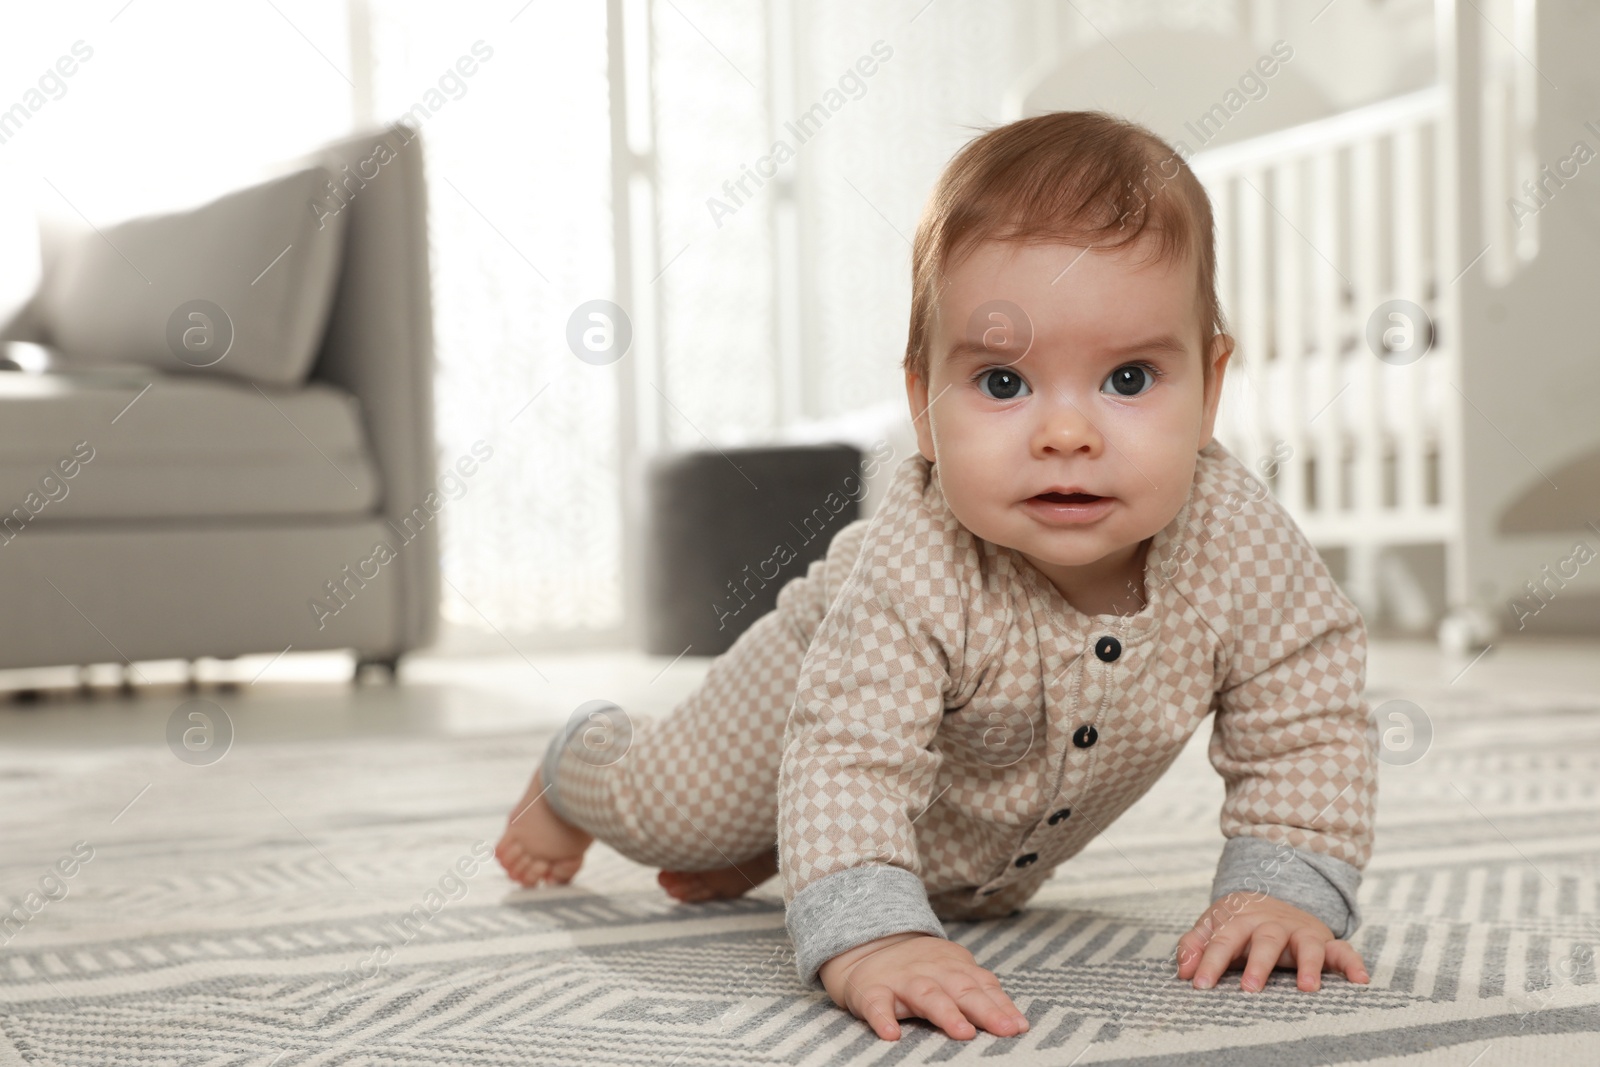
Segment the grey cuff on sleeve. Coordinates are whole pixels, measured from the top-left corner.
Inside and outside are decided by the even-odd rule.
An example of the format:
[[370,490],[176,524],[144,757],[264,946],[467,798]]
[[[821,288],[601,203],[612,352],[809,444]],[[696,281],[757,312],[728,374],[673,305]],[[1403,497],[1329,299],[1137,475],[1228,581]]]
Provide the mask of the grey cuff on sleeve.
[[1346,939],[1359,928],[1361,921],[1356,898],[1362,874],[1357,867],[1327,854],[1281,845],[1253,835],[1241,835],[1229,839],[1224,847],[1212,887],[1212,901],[1232,892],[1261,892],[1286,902],[1322,920],[1338,939]]
[[801,889],[787,907],[786,924],[796,950],[796,963],[801,982],[811,989],[824,989],[818,973],[824,963],[835,956],[870,941],[898,932],[919,931],[943,938],[948,936],[931,908],[922,879],[907,869],[891,865],[870,865],[835,872]]

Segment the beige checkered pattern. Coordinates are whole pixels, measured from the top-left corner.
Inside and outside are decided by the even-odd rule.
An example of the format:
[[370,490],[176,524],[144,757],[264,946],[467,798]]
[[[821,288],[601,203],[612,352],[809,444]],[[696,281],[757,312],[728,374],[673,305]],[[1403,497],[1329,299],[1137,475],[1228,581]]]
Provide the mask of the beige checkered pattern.
[[776,838],[777,780],[784,724],[793,699],[801,662],[831,599],[846,580],[867,524],[863,519],[839,529],[825,558],[811,562],[806,574],[787,583],[779,592],[776,608],[753,623],[728,650],[713,661],[701,683],[667,717],[650,718],[627,710],[633,734],[625,755],[610,766],[596,766],[579,757],[575,744],[565,747],[554,777],[558,808],[572,820],[640,864],[685,871],[722,868],[772,849]]
[[[709,869],[748,858],[778,842],[785,901],[832,874],[862,865],[895,864],[919,875],[941,920],[1007,915],[1150,788],[1208,716],[1216,712],[1208,754],[1227,785],[1219,826],[1226,837],[1246,834],[1328,854],[1362,869],[1370,857],[1376,785],[1376,733],[1364,698],[1366,634],[1362,619],[1284,509],[1219,442],[1202,449],[1193,489],[1181,512],[1153,539],[1146,561],[1146,606],[1135,615],[1086,617],[1016,552],[974,537],[951,515],[932,467],[918,454],[903,460],[876,515],[841,529],[824,558],[782,589],[776,606],[715,661],[702,685],[664,719],[635,721],[632,746],[623,760],[601,769],[563,752],[557,775],[560,804],[577,822],[639,862],[677,869]],[[1121,645],[1109,662],[1095,653],[1107,635]],[[1073,735],[1087,725],[1097,736],[1080,746]]]

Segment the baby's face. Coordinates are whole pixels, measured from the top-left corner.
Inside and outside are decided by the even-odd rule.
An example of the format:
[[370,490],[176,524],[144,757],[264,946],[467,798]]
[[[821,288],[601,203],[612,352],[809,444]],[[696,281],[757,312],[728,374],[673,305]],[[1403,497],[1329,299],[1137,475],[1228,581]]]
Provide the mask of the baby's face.
[[[1202,349],[1196,304],[1196,272],[1191,261],[1155,261],[1142,239],[1123,249],[1092,251],[1062,243],[985,242],[946,273],[927,381],[907,374],[908,393],[922,455],[934,463],[945,496],[956,518],[978,537],[1020,551],[1076,605],[1075,592],[1089,601],[1141,574],[1143,542],[1171,522],[1189,494],[1200,448],[1209,443],[1231,342],[1220,334]],[[1088,504],[1042,496],[1053,490],[1077,490],[1101,498]],[[1204,384],[1202,357],[1213,361],[1211,387]]]

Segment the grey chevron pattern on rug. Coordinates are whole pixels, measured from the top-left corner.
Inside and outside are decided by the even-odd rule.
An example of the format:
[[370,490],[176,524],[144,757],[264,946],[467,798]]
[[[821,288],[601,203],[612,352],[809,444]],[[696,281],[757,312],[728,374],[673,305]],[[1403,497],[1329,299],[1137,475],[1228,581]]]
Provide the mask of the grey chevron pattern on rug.
[[1155,790],[1065,866],[1024,912],[1004,921],[948,924],[950,932],[999,976],[1032,1025],[1023,1037],[955,1042],[920,1022],[891,1044],[797,981],[775,882],[739,900],[682,906],[663,894],[650,871],[597,846],[572,887],[519,891],[485,857],[548,735],[254,744],[242,737],[224,760],[207,768],[180,764],[161,746],[0,755],[0,870],[7,907],[24,900],[64,857],[93,850],[38,908],[0,930],[0,1064],[413,1065],[587,1064],[772,1065],[963,1063],[1170,1065],[1180,1064],[1600,1063],[1600,817],[1600,702],[1487,701],[1468,692],[1406,692],[1430,713],[1435,739],[1423,759],[1381,769],[1377,849],[1360,892],[1364,924],[1352,938],[1373,975],[1367,987],[1329,975],[1318,993],[1298,992],[1292,971],[1277,970],[1262,993],[1242,992],[1234,969],[1216,989],[1197,990],[1175,977],[1174,944],[1204,908],[1218,849],[1221,782],[1206,760],[1204,728]]

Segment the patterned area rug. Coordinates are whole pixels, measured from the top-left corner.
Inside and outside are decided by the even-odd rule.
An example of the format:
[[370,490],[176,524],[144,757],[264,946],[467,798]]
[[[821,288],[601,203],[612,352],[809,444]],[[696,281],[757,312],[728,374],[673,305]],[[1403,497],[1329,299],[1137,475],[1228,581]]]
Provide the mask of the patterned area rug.
[[[892,1044],[797,982],[775,882],[742,901],[679,906],[656,888],[653,873],[597,847],[573,887],[519,892],[484,857],[543,745],[543,736],[426,740],[382,738],[265,745],[240,737],[226,757],[206,767],[182,764],[163,746],[72,752],[11,751],[0,756],[3,896],[24,906],[0,933],[0,1064],[542,1064],[777,1065],[977,1062],[1000,1054],[1019,1064],[1592,1064],[1600,1062],[1600,994],[1594,954],[1600,919],[1600,703],[1488,701],[1449,691],[1406,694],[1431,720],[1432,739],[1383,767],[1377,851],[1361,891],[1365,923],[1353,937],[1373,976],[1367,987],[1328,975],[1319,993],[1298,992],[1291,971],[1276,971],[1262,993],[1242,992],[1237,969],[1204,992],[1175,977],[1174,944],[1202,910],[1219,848],[1220,781],[1205,759],[1205,727],[1159,786],[1059,874],[1024,913],[1006,921],[952,925],[951,933],[998,973],[1033,1025],[1024,1037],[957,1042],[916,1021]],[[1375,706],[1401,695],[1371,692]]]

